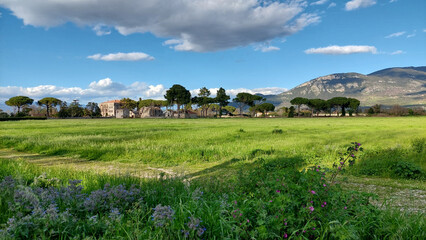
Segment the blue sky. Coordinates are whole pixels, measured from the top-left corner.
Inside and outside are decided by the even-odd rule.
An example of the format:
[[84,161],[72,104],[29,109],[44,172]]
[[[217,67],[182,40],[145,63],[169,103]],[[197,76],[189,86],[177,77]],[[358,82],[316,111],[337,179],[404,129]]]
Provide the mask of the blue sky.
[[319,76],[341,72],[356,72],[366,74],[388,67],[424,66],[426,58],[426,0],[303,0],[281,1],[241,0],[130,0],[126,1],[102,0],[0,0],[0,102],[12,96],[25,95],[37,99],[48,96],[53,96],[68,101],[79,99],[83,102],[105,100],[124,97],[161,98],[169,87],[177,83],[196,93],[196,89],[206,86],[215,92],[216,88],[223,87],[233,95],[242,91],[277,94]]

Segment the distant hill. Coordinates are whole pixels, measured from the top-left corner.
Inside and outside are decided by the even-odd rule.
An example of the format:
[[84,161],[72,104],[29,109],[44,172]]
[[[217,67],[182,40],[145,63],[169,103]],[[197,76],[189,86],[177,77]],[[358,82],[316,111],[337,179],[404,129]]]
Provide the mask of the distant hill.
[[390,68],[377,71],[367,75],[356,73],[338,73],[316,78],[278,95],[271,95],[267,96],[267,101],[273,103],[278,106],[290,106],[290,100],[296,97],[328,99],[339,96],[355,98],[361,100],[361,106],[370,106],[375,104],[390,105],[398,104],[403,106],[406,105],[426,105],[426,66],[421,67],[412,67]]

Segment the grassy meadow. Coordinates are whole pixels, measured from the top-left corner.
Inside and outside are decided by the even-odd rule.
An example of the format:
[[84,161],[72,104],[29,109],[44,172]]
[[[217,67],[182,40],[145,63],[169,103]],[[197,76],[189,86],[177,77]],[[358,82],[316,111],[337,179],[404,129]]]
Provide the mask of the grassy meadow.
[[[0,122],[0,209],[3,214],[0,218],[0,238],[13,239],[277,239],[425,239],[425,219],[426,117],[389,118],[240,119],[88,119]],[[346,156],[354,155],[355,165],[350,167],[344,162],[339,169],[332,167],[352,143],[359,142],[364,151],[348,151]],[[393,192],[401,193],[411,203],[385,199]],[[153,174],[154,178],[139,176],[136,171]],[[331,177],[334,172],[338,173],[339,184],[335,184]]]

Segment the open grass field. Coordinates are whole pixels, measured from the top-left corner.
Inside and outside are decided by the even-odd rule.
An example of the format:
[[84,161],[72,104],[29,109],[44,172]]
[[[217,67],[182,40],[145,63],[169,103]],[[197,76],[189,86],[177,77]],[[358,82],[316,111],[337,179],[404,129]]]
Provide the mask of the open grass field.
[[[334,160],[339,152],[352,141],[357,141],[363,144],[367,152],[384,151],[391,149],[410,149],[414,139],[426,138],[426,117],[416,117],[412,118],[351,118],[275,119],[129,119],[50,120],[40,121],[0,122],[0,147],[41,154],[77,157],[89,160],[148,164],[156,166],[200,165],[225,162],[234,159],[244,160],[262,155],[267,158],[292,158],[309,163],[329,163]],[[273,129],[281,129],[283,133],[273,133]],[[418,163],[425,167],[425,161]]]
[[[0,122],[0,210],[4,213],[0,218],[0,238],[11,239],[39,238],[44,239],[253,239],[424,239],[426,195],[425,173],[426,169],[426,117],[405,117],[401,118],[325,118],[303,119],[86,119]],[[340,173],[337,179],[343,183],[335,185],[329,179],[331,167],[351,142],[361,142],[364,151],[358,153],[355,165]],[[66,182],[71,179],[81,179],[84,189]],[[313,165],[322,167],[306,172],[301,170]]]

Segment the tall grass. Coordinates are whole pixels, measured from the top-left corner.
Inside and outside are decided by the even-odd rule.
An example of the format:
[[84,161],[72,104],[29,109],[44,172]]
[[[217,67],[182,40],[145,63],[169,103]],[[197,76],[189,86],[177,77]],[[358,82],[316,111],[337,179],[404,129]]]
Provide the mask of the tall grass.
[[[39,122],[22,121],[18,122],[0,122],[0,147],[11,148],[22,151],[51,155],[71,156],[90,160],[132,163],[142,163],[159,166],[177,166],[184,163],[188,166],[209,165],[235,159],[248,159],[256,149],[274,151],[262,157],[271,159],[284,157],[302,159],[309,163],[319,162],[329,163],[338,156],[338,152],[350,141],[361,141],[367,149],[372,152],[396,148],[410,149],[412,140],[426,138],[426,117],[406,118],[347,118],[301,119],[106,119],[74,120],[51,120]],[[426,170],[426,163],[417,159],[412,160]],[[282,134],[273,134],[274,129],[282,129]]]

